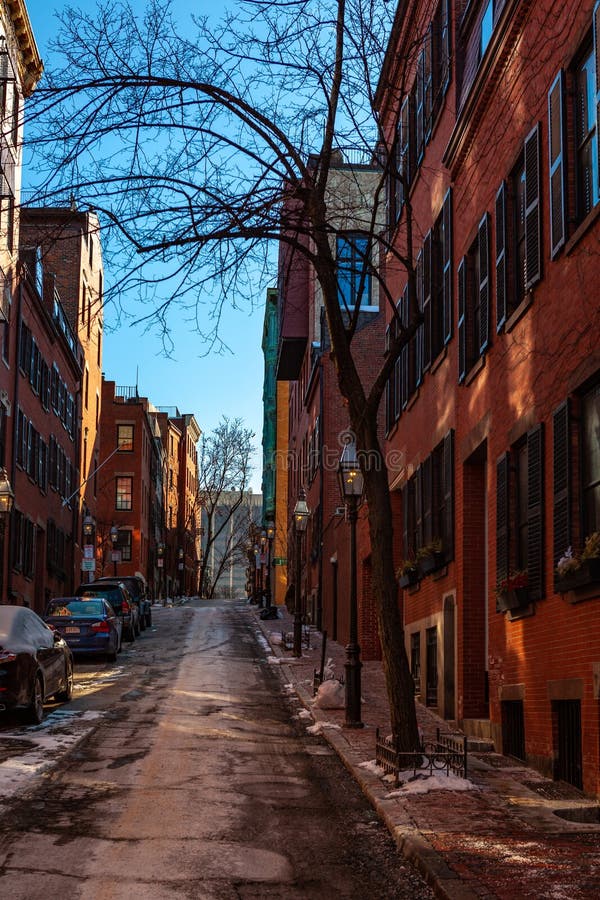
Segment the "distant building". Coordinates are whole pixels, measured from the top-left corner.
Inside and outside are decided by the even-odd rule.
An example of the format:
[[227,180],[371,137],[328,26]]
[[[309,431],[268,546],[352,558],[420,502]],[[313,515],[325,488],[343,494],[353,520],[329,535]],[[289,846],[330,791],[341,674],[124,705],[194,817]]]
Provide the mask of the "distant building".
[[[249,491],[244,493],[241,502],[239,491],[223,492],[213,516],[212,530],[215,539],[208,553],[207,581],[216,580],[215,597],[245,597],[247,577],[246,569],[248,564],[247,547],[251,524],[260,530],[262,518],[262,495]],[[206,544],[206,537],[210,530],[207,512],[202,510],[202,520],[204,549]]]

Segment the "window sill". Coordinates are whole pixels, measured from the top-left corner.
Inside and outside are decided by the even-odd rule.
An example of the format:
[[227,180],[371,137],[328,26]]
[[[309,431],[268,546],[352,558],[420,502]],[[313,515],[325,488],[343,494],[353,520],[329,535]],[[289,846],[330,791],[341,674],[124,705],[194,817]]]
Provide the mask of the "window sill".
[[578,226],[573,234],[566,243],[564,250],[565,255],[569,255],[591,227],[600,216],[600,202],[598,202],[593,209]]
[[485,367],[485,355],[478,357],[478,359],[469,371],[465,377],[463,384],[464,386],[468,386],[475,380],[478,375]]
[[532,304],[533,300],[533,292],[531,288],[524,298],[507,319],[503,327],[504,333],[508,333],[515,327],[518,322],[524,315]]
[[447,356],[447,344],[434,360],[431,364],[429,372],[432,375],[440,368]]

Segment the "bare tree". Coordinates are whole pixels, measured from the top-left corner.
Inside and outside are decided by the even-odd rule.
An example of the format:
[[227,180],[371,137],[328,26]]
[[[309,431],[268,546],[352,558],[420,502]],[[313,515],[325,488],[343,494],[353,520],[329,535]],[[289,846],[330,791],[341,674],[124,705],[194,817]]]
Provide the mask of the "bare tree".
[[[406,658],[393,563],[393,530],[388,476],[376,422],[382,394],[402,347],[413,337],[421,320],[415,303],[409,322],[399,322],[386,277],[404,268],[414,289],[411,213],[408,201],[404,239],[392,248],[381,226],[388,176],[396,172],[394,140],[381,132],[374,103],[395,5],[372,0],[240,0],[219,24],[198,18],[194,36],[181,36],[166,4],[151,2],[144,20],[138,20],[127,5],[108,1],[93,14],[69,10],[62,18],[62,31],[54,49],[58,66],[48,74],[30,104],[27,135],[40,163],[40,201],[73,194],[79,204],[88,203],[98,211],[123,275],[113,294],[130,297],[133,287],[144,305],[139,317],[160,326],[168,349],[170,317],[187,315],[211,348],[224,351],[227,337],[218,330],[224,303],[255,303],[272,274],[271,248],[281,244],[310,263],[320,286],[341,393],[345,397],[364,472],[372,551],[373,581],[393,730],[400,749],[413,750],[418,744],[413,683]],[[374,375],[368,389],[361,382],[352,352],[361,302],[351,310],[340,303],[333,238],[340,208],[332,210],[328,187],[331,166],[341,147],[378,163],[380,177],[373,193],[371,215],[359,225],[369,239],[382,299],[396,315],[396,335],[386,352],[373,352]],[[394,84],[402,91],[403,76],[394,71]],[[394,65],[407,70],[413,62],[408,58]]]
[[202,543],[203,551],[200,573],[201,595],[212,598],[220,578],[229,567],[244,558],[244,548],[249,529],[248,485],[252,469],[250,462],[252,454],[254,433],[249,429],[244,428],[241,418],[231,420],[224,416],[213,432],[202,440],[199,463],[198,505],[202,513],[204,532]]

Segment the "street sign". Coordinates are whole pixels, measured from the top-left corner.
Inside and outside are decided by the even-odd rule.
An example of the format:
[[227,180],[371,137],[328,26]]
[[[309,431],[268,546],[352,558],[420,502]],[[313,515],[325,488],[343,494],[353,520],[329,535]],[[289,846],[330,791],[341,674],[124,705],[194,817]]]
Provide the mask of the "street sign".
[[94,558],[94,547],[93,543],[88,545],[84,545],[83,549],[84,551],[84,559],[89,560]]
[[274,557],[273,561],[273,565],[278,566],[283,566],[287,565],[287,558],[285,557]]
[[122,560],[122,551],[120,550],[113,550],[111,553],[111,559],[113,563],[120,563]]
[[159,557],[157,560],[157,566],[158,568],[162,568],[164,565],[164,559]]
[[181,571],[183,570],[184,566],[183,562],[180,562],[178,565],[178,570]]
[[81,563],[81,570],[85,572],[90,572],[94,573],[96,567],[94,559],[83,559]]

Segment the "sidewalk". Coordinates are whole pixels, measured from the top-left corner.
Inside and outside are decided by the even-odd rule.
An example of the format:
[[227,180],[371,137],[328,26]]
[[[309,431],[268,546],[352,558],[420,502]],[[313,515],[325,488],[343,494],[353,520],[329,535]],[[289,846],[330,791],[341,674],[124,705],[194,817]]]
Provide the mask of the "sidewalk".
[[[272,649],[272,663],[280,665],[286,681],[293,685],[303,705],[309,710],[318,729],[340,757],[391,832],[399,849],[425,874],[439,896],[459,900],[487,898],[574,900],[600,897],[600,818],[597,804],[583,797],[575,788],[543,778],[539,773],[499,754],[477,750],[468,753],[469,790],[431,790],[425,794],[394,790],[394,784],[382,780],[382,771],[367,763],[375,761],[375,727],[388,735],[390,724],[381,662],[365,662],[362,669],[363,729],[344,729],[344,710],[320,710],[312,704],[313,671],[320,669],[321,633],[311,630],[311,646],[298,661],[281,645],[281,632],[292,632],[293,620],[285,608],[280,608],[281,619],[262,621],[257,608],[250,606],[258,625]],[[418,721],[426,739],[434,737],[437,726],[447,731],[448,725],[418,703]],[[333,660],[336,678],[344,674],[345,651],[341,645],[328,641],[325,658]],[[554,811],[574,811],[580,820],[588,815],[590,823],[566,821]]]

